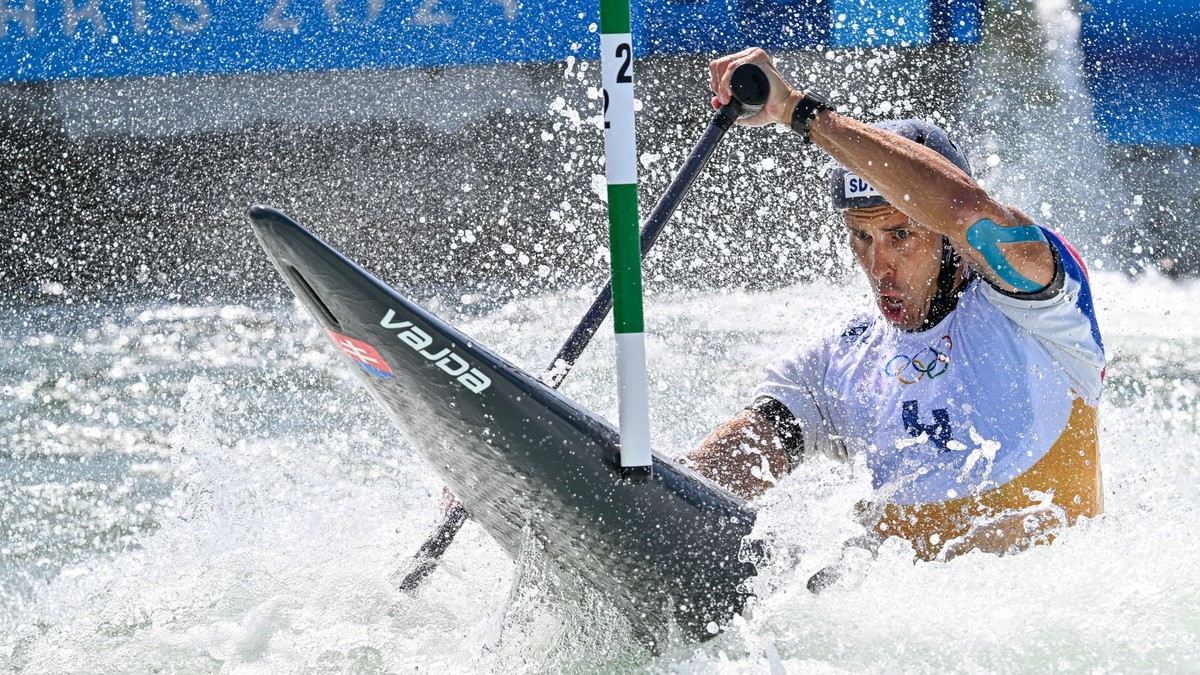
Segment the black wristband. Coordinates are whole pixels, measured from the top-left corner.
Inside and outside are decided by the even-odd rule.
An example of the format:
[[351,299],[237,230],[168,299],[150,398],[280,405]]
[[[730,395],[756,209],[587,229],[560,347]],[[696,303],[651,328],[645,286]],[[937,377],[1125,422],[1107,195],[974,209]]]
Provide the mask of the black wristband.
[[759,396],[746,408],[760,414],[771,423],[775,430],[777,439],[785,451],[788,461],[788,471],[794,470],[804,457],[804,443],[803,432],[792,413],[781,401],[769,396]]
[[810,131],[812,121],[819,111],[826,110],[830,111],[835,110],[824,96],[808,89],[793,110],[790,126],[792,130],[800,135],[804,143],[811,143]]

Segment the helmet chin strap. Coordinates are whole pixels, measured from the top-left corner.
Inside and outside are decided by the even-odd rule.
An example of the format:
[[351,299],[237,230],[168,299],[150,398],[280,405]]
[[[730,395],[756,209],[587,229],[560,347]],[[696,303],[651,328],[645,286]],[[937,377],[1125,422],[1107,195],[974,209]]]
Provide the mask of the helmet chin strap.
[[[917,330],[924,330],[937,325],[956,307],[961,294],[958,283],[959,271],[962,265],[961,258],[954,250],[948,238],[943,235],[942,244],[941,261],[935,293],[931,301],[929,310],[921,325]],[[963,282],[972,276],[969,271]]]

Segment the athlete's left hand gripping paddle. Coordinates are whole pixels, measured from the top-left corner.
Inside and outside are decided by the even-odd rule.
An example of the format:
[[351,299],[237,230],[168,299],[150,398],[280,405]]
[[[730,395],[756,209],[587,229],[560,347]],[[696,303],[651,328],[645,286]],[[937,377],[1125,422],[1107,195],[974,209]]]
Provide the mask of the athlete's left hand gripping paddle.
[[[705,132],[643,225],[640,234],[640,250],[643,257],[650,251],[665,226],[728,130],[738,119],[754,115],[766,104],[770,91],[770,81],[756,64],[744,64],[736,69],[731,76],[732,100],[713,115]],[[598,295],[590,308],[562,346],[542,378],[549,386],[558,389],[612,308],[612,283],[611,278]],[[444,513],[437,527],[415,555],[410,569],[400,583],[400,590],[415,590],[436,567],[439,560],[468,516],[466,507],[455,499]]]
[[729,108],[728,112],[736,119],[750,117],[758,113],[767,102],[770,92],[770,80],[758,65],[747,63],[735,69],[731,76],[730,82],[732,98],[729,104],[722,106],[722,110]]

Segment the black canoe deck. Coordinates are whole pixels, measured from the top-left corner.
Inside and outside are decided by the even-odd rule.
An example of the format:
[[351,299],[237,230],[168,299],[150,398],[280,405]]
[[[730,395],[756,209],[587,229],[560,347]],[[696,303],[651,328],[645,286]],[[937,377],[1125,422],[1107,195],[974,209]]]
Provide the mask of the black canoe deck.
[[710,622],[723,623],[742,608],[745,598],[738,585],[754,573],[753,565],[737,559],[741,542],[755,518],[740,499],[665,458],[654,455],[654,480],[641,485],[619,481],[618,434],[607,422],[486,349],[357,266],[281,212],[257,205],[248,213],[258,239],[287,284],[356,368],[367,389],[468,508],[479,524],[515,558],[527,525],[558,564],[577,573],[604,594],[642,631],[660,639],[670,622],[695,639],[710,636]]

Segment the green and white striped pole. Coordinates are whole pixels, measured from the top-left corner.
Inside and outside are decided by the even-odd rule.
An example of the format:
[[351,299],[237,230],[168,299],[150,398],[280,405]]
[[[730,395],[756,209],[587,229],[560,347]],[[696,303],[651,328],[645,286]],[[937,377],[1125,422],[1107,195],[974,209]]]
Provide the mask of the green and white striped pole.
[[601,0],[600,11],[602,78],[605,107],[605,145],[614,319],[616,341],[621,473],[623,478],[634,481],[647,480],[652,476],[647,378],[643,319],[637,183],[637,163],[634,116],[633,61],[630,0]]

